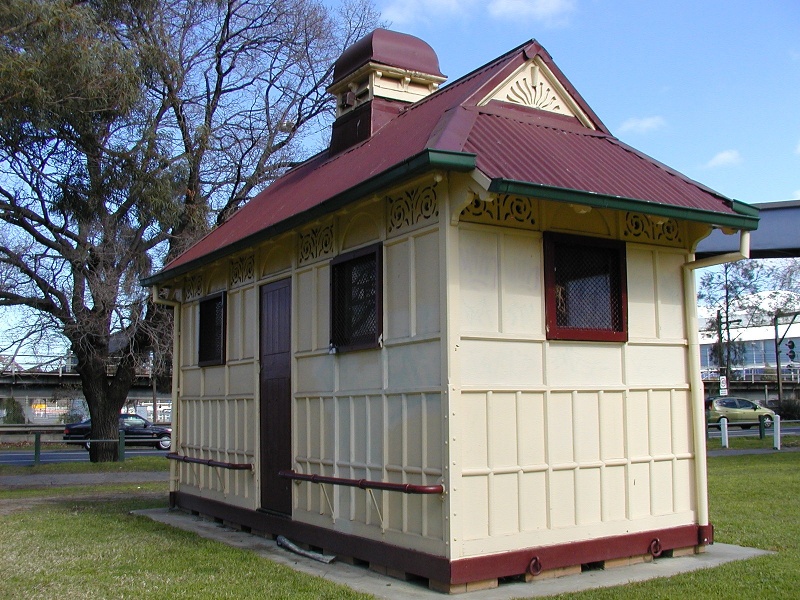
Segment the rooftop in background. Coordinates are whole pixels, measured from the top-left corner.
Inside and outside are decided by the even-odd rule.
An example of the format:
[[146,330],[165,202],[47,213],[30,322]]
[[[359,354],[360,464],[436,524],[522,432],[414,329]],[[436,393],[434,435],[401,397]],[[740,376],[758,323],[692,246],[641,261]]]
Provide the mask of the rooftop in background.
[[[758,229],[751,234],[751,258],[779,258],[800,257],[800,200],[754,204],[760,211],[760,220]],[[698,257],[704,257],[736,251],[739,246],[739,237],[735,235],[726,235],[720,230],[714,230],[711,235],[702,241],[699,245],[696,253]]]

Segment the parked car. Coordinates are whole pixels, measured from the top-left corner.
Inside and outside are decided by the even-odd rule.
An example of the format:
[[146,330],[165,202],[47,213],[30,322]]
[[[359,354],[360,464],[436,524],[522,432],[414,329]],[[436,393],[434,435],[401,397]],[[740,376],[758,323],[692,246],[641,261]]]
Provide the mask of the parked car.
[[[125,445],[149,445],[161,450],[170,450],[172,428],[155,424],[136,414],[119,414],[119,430],[125,432]],[[79,423],[67,424],[64,429],[63,440],[85,440],[83,445],[87,450],[90,448],[92,436],[91,419],[87,419]]]
[[730,396],[714,396],[706,399],[706,413],[709,424],[719,424],[721,417],[727,417],[729,425],[736,425],[746,429],[759,425],[759,421],[763,416],[765,427],[772,427],[774,420],[775,412],[756,403],[740,397]]

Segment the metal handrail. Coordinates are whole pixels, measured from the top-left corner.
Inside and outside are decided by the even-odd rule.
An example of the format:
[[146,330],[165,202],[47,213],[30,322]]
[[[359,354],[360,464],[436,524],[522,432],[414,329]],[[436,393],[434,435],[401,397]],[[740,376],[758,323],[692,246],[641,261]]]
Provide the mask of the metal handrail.
[[182,462],[197,464],[201,464],[207,466],[218,467],[233,470],[253,470],[253,465],[249,463],[234,463],[218,461],[210,459],[201,459],[178,454],[179,453],[168,453],[166,456],[167,459]]
[[293,470],[282,470],[277,473],[283,478],[300,481],[305,481],[318,484],[325,483],[365,489],[376,489],[388,491],[397,491],[408,494],[444,494],[444,486],[440,484],[434,485],[423,485],[394,483],[388,482],[372,481],[364,479],[351,479],[319,475],[320,474],[308,474],[298,473]]

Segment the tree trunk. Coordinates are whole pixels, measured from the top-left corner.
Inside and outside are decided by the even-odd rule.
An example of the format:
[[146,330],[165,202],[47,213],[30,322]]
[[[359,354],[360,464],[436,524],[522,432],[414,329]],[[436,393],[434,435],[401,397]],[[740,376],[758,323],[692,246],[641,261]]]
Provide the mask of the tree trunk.
[[132,361],[123,360],[117,368],[113,378],[108,376],[106,368],[109,359],[93,354],[75,352],[78,359],[77,370],[80,376],[92,423],[91,440],[110,440],[91,443],[89,454],[91,462],[113,462],[118,461],[119,415],[124,404],[135,374]]
[[110,402],[100,402],[96,409],[92,411],[92,403],[89,403],[89,410],[92,420],[92,439],[99,440],[109,440],[111,441],[92,442],[89,450],[90,462],[113,462],[118,460],[119,456],[118,446],[119,432],[119,415],[121,406],[114,407]]

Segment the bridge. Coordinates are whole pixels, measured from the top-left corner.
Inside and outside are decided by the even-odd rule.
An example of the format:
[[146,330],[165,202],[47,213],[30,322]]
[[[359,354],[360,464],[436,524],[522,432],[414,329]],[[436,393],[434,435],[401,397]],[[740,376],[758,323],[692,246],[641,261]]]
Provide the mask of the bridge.
[[[750,257],[754,259],[800,257],[800,204],[800,200],[752,204],[759,209],[759,227],[751,234],[750,247]],[[710,235],[699,243],[696,253],[698,258],[733,252],[739,248],[738,236],[725,234],[720,230],[714,230]]]
[[[13,411],[21,411],[26,423],[42,425],[63,423],[65,419],[74,419],[78,416],[88,416],[79,375],[63,360],[60,365],[51,357],[44,357],[50,359],[26,368],[13,361],[4,360],[0,374],[0,423],[4,423]],[[157,403],[157,416],[160,421],[172,417],[165,412],[171,409],[171,394],[169,390],[157,389],[147,367],[138,373],[128,396],[128,408],[143,407],[147,412],[147,418],[152,418],[153,400]],[[53,365],[49,370],[43,370],[41,364]],[[19,421],[20,414],[16,412],[14,420]]]

